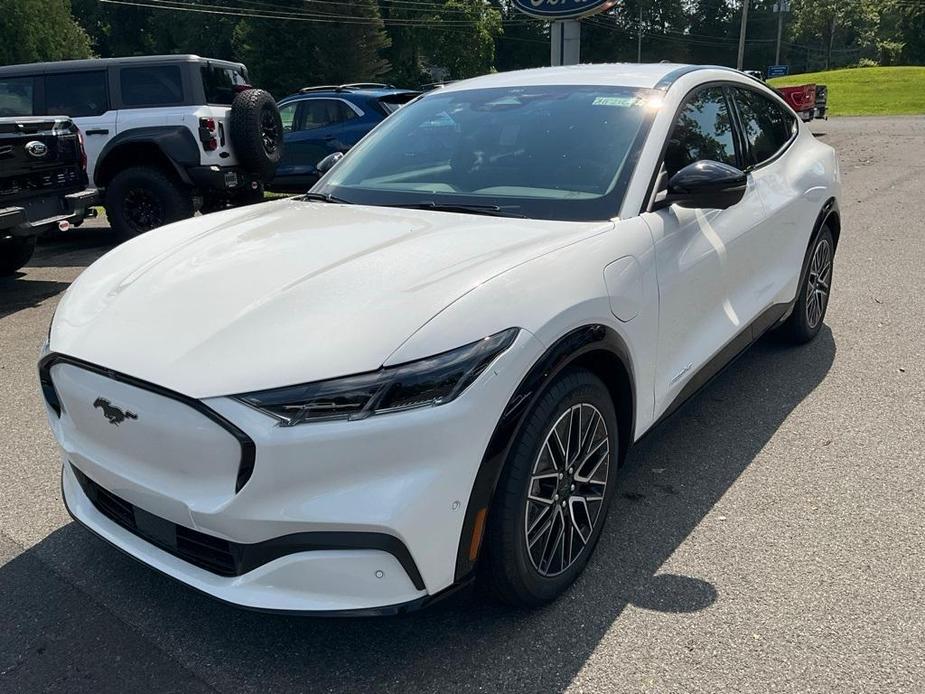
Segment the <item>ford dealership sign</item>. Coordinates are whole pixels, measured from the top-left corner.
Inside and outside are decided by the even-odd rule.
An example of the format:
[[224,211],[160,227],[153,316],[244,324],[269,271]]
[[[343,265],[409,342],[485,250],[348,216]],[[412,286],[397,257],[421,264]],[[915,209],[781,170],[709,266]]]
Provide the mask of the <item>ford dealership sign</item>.
[[513,0],[514,6],[521,11],[530,16],[538,19],[553,20],[575,19],[605,11],[615,5],[618,0]]

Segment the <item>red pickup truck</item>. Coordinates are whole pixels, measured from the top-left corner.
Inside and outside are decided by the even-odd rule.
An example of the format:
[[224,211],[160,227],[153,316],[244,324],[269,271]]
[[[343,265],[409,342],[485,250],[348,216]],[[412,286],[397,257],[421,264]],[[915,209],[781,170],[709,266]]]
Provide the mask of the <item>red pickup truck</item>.
[[815,84],[804,84],[806,85],[783,87],[776,87],[777,91],[797,113],[803,121],[811,121],[815,117],[816,107],[816,96],[817,88]]
[[798,86],[775,88],[787,102],[800,116],[805,122],[815,119],[827,119],[827,89],[826,85],[807,84]]

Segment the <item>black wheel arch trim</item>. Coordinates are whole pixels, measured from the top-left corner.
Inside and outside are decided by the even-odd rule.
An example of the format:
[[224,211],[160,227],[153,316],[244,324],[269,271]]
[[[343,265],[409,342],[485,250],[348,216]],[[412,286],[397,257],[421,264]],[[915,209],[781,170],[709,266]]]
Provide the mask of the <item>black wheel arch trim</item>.
[[594,353],[604,352],[619,360],[626,373],[630,392],[631,410],[628,414],[628,432],[621,432],[620,443],[621,457],[630,445],[635,427],[636,396],[632,357],[626,342],[613,328],[600,324],[590,324],[572,330],[560,338],[534,363],[509,400],[493,432],[479,467],[470,495],[458,544],[455,577],[457,584],[471,577],[478,561],[478,545],[475,558],[471,558],[472,539],[479,522],[483,523],[481,531],[484,536],[485,515],[478,521],[479,513],[490,509],[501,473],[511,447],[533,405],[560,372]]
[[239,443],[241,453],[235,487],[235,493],[240,492],[253,473],[256,454],[255,442],[245,432],[219,413],[206,405],[200,400],[126,374],[57,352],[50,352],[39,361],[39,379],[43,394],[50,408],[60,416],[62,406],[55,390],[50,371],[53,366],[60,363],[69,364],[109,378],[113,380],[145,390],[181,403],[200,413],[230,433]]
[[93,180],[99,185],[100,181],[98,177],[105,169],[108,158],[115,150],[128,145],[155,145],[170,163],[173,170],[183,183],[191,186],[192,182],[186,171],[188,167],[200,165],[200,148],[189,128],[179,125],[169,126],[153,126],[130,129],[118,134],[105,145],[99,155],[93,174]]
[[[809,268],[810,260],[810,251],[815,243],[822,229],[827,226],[832,233],[834,242],[833,255],[833,261],[835,251],[837,250],[841,226],[839,205],[835,197],[830,197],[821,208],[814,223],[804,254],[798,285],[798,290],[802,286]],[[835,225],[830,224],[831,219]]]

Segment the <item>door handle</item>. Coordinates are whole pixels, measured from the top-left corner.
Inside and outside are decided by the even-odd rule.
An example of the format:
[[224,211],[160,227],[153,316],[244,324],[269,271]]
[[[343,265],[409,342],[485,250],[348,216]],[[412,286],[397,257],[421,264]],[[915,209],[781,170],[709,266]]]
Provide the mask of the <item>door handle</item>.
[[108,135],[110,130],[106,129],[89,129],[84,132],[88,135]]

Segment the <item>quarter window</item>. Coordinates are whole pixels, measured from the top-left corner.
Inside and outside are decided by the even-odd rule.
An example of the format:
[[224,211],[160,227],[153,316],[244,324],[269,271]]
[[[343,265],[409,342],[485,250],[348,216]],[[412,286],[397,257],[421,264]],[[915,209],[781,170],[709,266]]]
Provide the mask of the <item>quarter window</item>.
[[743,89],[735,89],[735,97],[742,123],[744,136],[751,148],[755,164],[761,164],[777,154],[789,141],[796,131],[796,120],[778,104],[763,95],[751,90]]
[[46,114],[51,115],[64,115],[72,117],[87,117],[100,115],[109,110],[108,92],[105,71],[94,71],[90,72],[67,72],[45,75],[45,88]]
[[159,106],[183,103],[183,93],[180,68],[174,64],[166,66],[150,66],[134,68],[122,68],[120,76],[123,103],[127,106]]
[[296,103],[291,103],[279,108],[284,133],[289,133],[298,129],[296,126],[296,115],[298,104]]
[[311,99],[303,102],[302,124],[301,129],[309,130],[326,127],[357,118],[357,114],[352,108],[342,101],[331,99]]
[[212,104],[231,105],[237,93],[235,88],[247,84],[245,74],[239,69],[206,64],[202,66],[201,71],[203,86],[207,103]]
[[733,165],[737,164],[735,147],[729,108],[722,88],[716,87],[705,89],[696,93],[683,108],[673,129],[665,157],[665,167],[669,177],[686,166],[700,160],[711,160]]
[[34,90],[34,79],[30,77],[17,77],[13,78],[0,79],[0,117],[7,116],[25,116],[34,115],[34,104],[33,100]]

